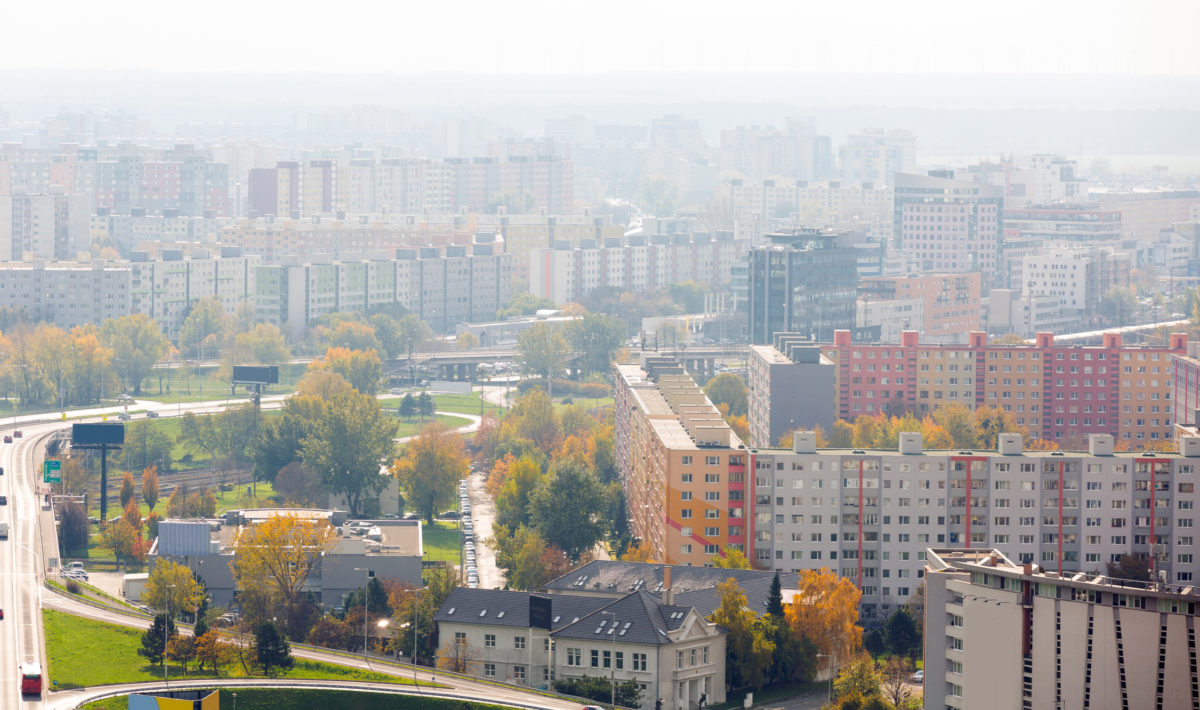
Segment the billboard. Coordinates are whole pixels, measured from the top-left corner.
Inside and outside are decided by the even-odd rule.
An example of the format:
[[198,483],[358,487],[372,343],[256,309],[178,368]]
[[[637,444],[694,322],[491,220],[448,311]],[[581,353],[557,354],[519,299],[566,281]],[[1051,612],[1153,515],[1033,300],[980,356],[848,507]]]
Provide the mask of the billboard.
[[279,374],[278,366],[233,366],[232,384],[279,384]]
[[72,440],[73,446],[81,447],[106,445],[117,446],[124,444],[125,429],[123,423],[75,423],[72,430]]
[[529,600],[529,622],[531,627],[536,628],[551,629],[552,602],[550,598],[545,596],[530,595]]

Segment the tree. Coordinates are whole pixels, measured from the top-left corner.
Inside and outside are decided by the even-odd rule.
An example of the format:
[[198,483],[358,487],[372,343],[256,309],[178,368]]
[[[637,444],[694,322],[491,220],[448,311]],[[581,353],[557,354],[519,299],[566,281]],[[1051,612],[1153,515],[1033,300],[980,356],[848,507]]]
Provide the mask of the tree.
[[383,379],[383,368],[377,350],[353,350],[342,347],[331,347],[320,360],[315,361],[309,365],[309,372],[327,370],[339,374],[355,389],[362,393],[374,396],[379,392]]
[[219,299],[214,296],[194,302],[180,329],[178,340],[180,348],[192,356],[204,359],[211,355],[211,348],[215,347],[229,329],[231,323]]
[[125,428],[125,442],[118,459],[120,465],[128,469],[140,470],[152,465],[157,465],[162,473],[168,473],[173,463],[171,452],[173,443],[163,428],[156,426],[156,422],[143,420],[128,423]]
[[604,528],[602,521],[603,505],[603,489],[592,472],[577,464],[568,462],[555,468],[539,484],[530,497],[530,522],[549,543],[563,549],[572,560],[578,560],[581,553],[592,548],[603,536]]
[[417,415],[417,402],[410,391],[402,399],[398,409],[398,413],[402,418],[410,419]]
[[562,434],[561,423],[554,410],[553,402],[547,393],[540,388],[533,388],[519,398],[502,424],[504,431],[514,436],[531,440],[538,449],[549,452],[558,448]]
[[427,392],[422,392],[417,399],[417,409],[418,413],[422,418],[435,416],[435,403],[431,395]]
[[719,554],[712,557],[712,566],[717,568],[736,569],[752,569],[752,565],[744,553],[740,550],[731,546],[726,545]]
[[87,491],[89,471],[84,465],[85,457],[77,456],[69,456],[62,459],[61,468],[62,483],[66,493],[80,495]]
[[999,435],[1003,433],[1025,433],[1025,429],[1017,423],[1014,415],[998,407],[977,407],[974,411],[975,426],[978,433],[978,447],[985,449],[996,449]]
[[295,504],[303,507],[318,506],[321,502],[323,490],[321,476],[314,470],[300,461],[293,461],[282,468],[274,478],[274,489],[281,496],[285,502]]
[[495,496],[496,522],[500,525],[513,529],[529,523],[530,507],[530,497],[543,478],[541,467],[534,459],[528,456],[513,460],[507,465],[504,480]]
[[1137,303],[1137,297],[1130,288],[1122,287],[1112,287],[1101,297],[1098,310],[1102,317],[1111,325],[1120,326],[1128,325],[1131,318],[1136,313]]
[[290,355],[284,336],[277,326],[267,323],[258,323],[249,330],[236,332],[226,339],[222,352],[222,375],[231,374],[232,365],[270,364],[283,362],[289,359]]
[[291,655],[290,645],[278,625],[273,621],[264,620],[257,623],[254,628],[255,646],[255,656],[257,663],[263,670],[266,675],[271,676],[279,669],[286,670],[292,668],[294,661]]
[[508,301],[497,313],[497,320],[504,320],[513,316],[533,315],[540,310],[552,310],[557,309],[557,304],[552,300],[535,296],[527,291],[515,291]]
[[223,640],[222,636],[216,630],[210,630],[196,637],[196,659],[201,672],[206,664],[212,672],[219,675],[221,668],[233,662],[235,654],[233,646]]
[[1137,555],[1123,554],[1117,562],[1106,562],[1106,574],[1113,579],[1147,582],[1151,580],[1151,575],[1148,557],[1144,555]]
[[136,531],[129,522],[122,517],[115,522],[103,525],[102,538],[104,546],[113,552],[115,559],[127,558],[131,555],[137,535]]
[[570,561],[562,550],[550,544],[535,530],[522,525],[510,536],[504,535],[507,528],[499,527],[495,530],[496,537],[488,543],[497,547],[497,564],[506,570],[506,578],[512,589],[530,591],[541,589],[546,583],[570,571]]
[[611,316],[595,314],[588,314],[577,320],[570,322],[566,329],[566,336],[572,349],[580,354],[580,363],[585,373],[600,372],[607,372],[617,351],[622,347],[626,337],[625,323],[621,319]]
[[450,432],[442,425],[435,422],[425,427],[417,437],[409,442],[400,458],[393,463],[391,472],[399,481],[407,493],[406,501],[431,524],[438,512],[452,505],[458,483],[469,473],[469,464],[461,436]]
[[341,650],[350,650],[353,642],[359,635],[356,629],[352,628],[349,623],[330,614],[326,614],[312,627],[307,636],[307,642],[312,645]]
[[[580,677],[568,677],[555,680],[553,686],[556,691],[578,697],[587,698],[598,702],[607,704],[613,698],[614,690],[610,676],[602,675],[593,677],[585,675]],[[641,691],[636,681],[629,680],[616,683],[615,688],[615,701],[618,706],[633,708],[639,707],[641,703]]]
[[641,189],[642,208],[646,213],[659,217],[667,217],[673,215],[675,210],[675,203],[678,193],[678,187],[675,181],[671,178],[661,174],[654,174],[646,177],[642,180]]
[[119,494],[120,505],[123,509],[128,506],[135,496],[134,483],[132,473],[126,470],[123,476],[122,483]]
[[143,469],[142,480],[142,497],[148,508],[152,511],[155,506],[159,496],[158,475],[156,466],[151,466]]
[[177,633],[173,619],[164,614],[157,614],[152,624],[141,637],[141,646],[138,650],[138,654],[148,659],[153,666],[164,662],[167,646],[170,637],[174,637]]
[[904,607],[899,607],[888,619],[886,626],[886,634],[887,646],[892,653],[899,656],[914,657],[921,649],[921,631],[914,619]]
[[188,664],[197,657],[197,649],[195,639],[191,636],[176,635],[168,641],[166,652],[167,658],[180,664],[186,677]]
[[72,552],[85,549],[88,542],[89,524],[86,512],[81,504],[74,500],[68,500],[61,508],[61,521],[59,533],[59,539],[63,556],[67,555]]
[[364,495],[375,496],[383,489],[387,481],[381,473],[382,463],[392,450],[396,423],[385,418],[375,397],[357,392],[350,392],[336,396],[328,403],[318,419],[313,422],[308,435],[301,442],[302,459],[308,465],[322,474],[324,488],[328,491],[345,497],[352,517],[359,514]]
[[816,571],[803,569],[799,574],[799,588],[793,602],[785,606],[785,618],[795,633],[811,642],[821,654],[842,659],[851,658],[861,645],[862,628],[857,625],[859,601],[862,595],[849,579],[840,577],[826,567]]
[[459,350],[471,350],[479,347],[479,338],[473,333],[469,331],[463,331],[456,336],[456,345]]
[[414,314],[403,315],[397,322],[397,329],[396,344],[400,348],[400,352],[404,352],[409,360],[413,359],[412,354],[416,348],[421,346],[433,337],[432,331],[427,324]]
[[884,665],[881,676],[881,693],[895,708],[903,708],[913,696],[908,684],[913,671],[913,665],[909,659],[891,656]]
[[701,283],[694,281],[676,282],[668,286],[668,292],[673,302],[685,313],[693,314],[704,312],[705,297],[712,289]]
[[726,642],[726,677],[728,685],[735,688],[751,686],[756,692],[766,682],[776,644],[767,634],[764,625],[756,623],[756,614],[747,607],[747,597],[733,577],[717,585],[718,608],[711,614],[710,621],[728,630]]
[[437,668],[460,674],[469,672],[471,664],[477,660],[478,656],[474,649],[470,646],[465,638],[456,638],[445,650],[439,650],[436,664]]
[[156,322],[143,312],[105,321],[100,332],[102,343],[114,353],[114,364],[122,385],[136,394],[141,394],[141,383],[150,372],[153,365],[160,361],[168,349],[169,343]]
[[156,609],[169,610],[173,613],[185,612],[193,615],[205,600],[206,594],[205,590],[189,568],[182,564],[175,563],[168,559],[159,558],[148,576],[142,601],[151,608]]
[[371,351],[380,352],[383,348],[381,342],[377,337],[373,325],[349,319],[339,321],[324,333],[325,342],[331,347],[342,348],[357,351]]
[[114,351],[102,343],[98,327],[94,324],[85,324],[71,329],[71,376],[74,382],[71,386],[72,400],[79,404],[91,404],[99,401],[101,392],[106,391],[113,392],[117,386],[113,364]]
[[955,448],[971,449],[976,447],[978,436],[972,411],[967,406],[960,404],[950,404],[937,407],[932,414],[933,420],[942,427],[951,438]]
[[768,592],[767,609],[767,614],[782,620],[784,616],[780,575],[778,570],[776,570]]
[[866,651],[873,656],[878,656],[887,651],[887,643],[883,631],[878,628],[874,628],[864,634],[863,642],[863,646]]
[[274,515],[256,526],[243,528],[239,536],[231,566],[239,591],[262,595],[268,609],[284,610],[283,618],[289,618],[291,610],[301,601],[303,587],[313,569],[325,553],[333,547],[337,539],[334,529],[324,522],[311,521],[291,515]]
[[841,664],[836,678],[833,683],[834,696],[838,699],[848,696],[855,695],[867,698],[880,695],[882,678],[876,669],[874,660],[865,654],[860,654],[853,657],[849,662]]
[[518,337],[517,348],[517,358],[526,374],[545,376],[549,382],[557,371],[565,366],[568,352],[568,345],[559,328],[551,324],[542,322],[525,331]]
[[746,414],[746,404],[748,393],[744,381],[735,374],[728,372],[723,372],[712,379],[708,380],[708,384],[704,385],[704,392],[714,405],[728,404],[731,416],[742,416]]
[[143,522],[137,504],[134,500],[130,500],[123,510],[122,519],[130,524],[131,528],[137,533],[140,534],[141,527]]

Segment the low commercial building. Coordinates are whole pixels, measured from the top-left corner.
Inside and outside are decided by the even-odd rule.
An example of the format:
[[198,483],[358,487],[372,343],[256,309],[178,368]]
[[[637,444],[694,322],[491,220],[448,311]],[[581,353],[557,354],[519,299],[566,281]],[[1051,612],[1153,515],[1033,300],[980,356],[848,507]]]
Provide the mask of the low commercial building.
[[1013,563],[1000,549],[931,548],[925,551],[924,706],[927,710],[986,707],[1036,710],[1071,707],[1103,710],[1131,708],[1200,708],[1200,676],[1197,672],[1194,620],[1200,596],[1192,585],[1134,583],[1093,573],[1058,574],[1031,563]]
[[346,595],[366,584],[366,573],[355,570],[368,569],[377,577],[394,579],[415,586],[422,586],[422,521],[392,520],[365,521],[353,527],[345,525],[344,512],[316,509],[255,509],[233,511],[216,520],[170,519],[160,522],[158,535],[149,553],[150,570],[158,559],[168,559],[186,566],[204,579],[215,606],[237,607],[237,589],[231,566],[241,534],[246,529],[276,515],[291,515],[334,526],[336,538],[332,548],[320,558],[306,580],[303,591],[315,593],[325,609],[341,605]]

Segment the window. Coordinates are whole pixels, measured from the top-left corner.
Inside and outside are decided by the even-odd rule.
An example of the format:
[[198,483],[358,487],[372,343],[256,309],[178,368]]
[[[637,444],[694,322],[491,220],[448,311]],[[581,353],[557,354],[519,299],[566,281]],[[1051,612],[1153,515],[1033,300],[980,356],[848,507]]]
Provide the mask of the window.
[[720,527],[705,527],[705,537],[714,537],[720,535]]
[[692,501],[692,491],[686,490],[681,492],[681,501]]
[[681,465],[691,465],[693,462],[693,457],[690,455],[685,455],[681,457]]
[[599,651],[596,649],[592,649],[590,653],[591,663],[591,667],[595,668],[599,668]]
[[567,666],[582,666],[581,649],[577,648],[567,648]]
[[721,464],[721,456],[705,456],[705,465],[712,466],[717,466]]
[[688,508],[683,508],[685,509],[681,509],[681,519],[692,519],[692,509]]
[[465,632],[456,632],[454,637],[456,645],[466,644],[467,637]]
[[602,667],[608,669],[606,668],[611,668],[612,658],[611,651],[605,649],[602,653]]
[[711,502],[720,501],[720,492],[716,491],[709,491],[705,493],[705,501]]
[[691,473],[682,473],[681,478],[683,483],[692,483],[693,477]]
[[517,684],[524,684],[526,679],[526,667],[523,665],[515,665],[513,668],[513,673],[514,679]]
[[496,647],[496,638],[495,634],[485,634],[484,641],[485,647]]
[[705,514],[705,519],[721,519],[720,510],[714,509],[706,509]]
[[719,545],[704,545],[704,553],[707,555],[712,555],[719,554]]
[[624,667],[624,652],[619,651],[615,653],[615,668],[618,670],[622,670]]
[[705,474],[705,483],[713,484],[714,483],[720,483],[720,474]]
[[526,646],[526,638],[523,636],[514,636],[514,649],[524,649]]
[[484,676],[487,677],[492,678],[496,677],[496,667],[494,663],[484,663]]
[[647,671],[648,668],[647,653],[633,653],[632,655],[633,671]]

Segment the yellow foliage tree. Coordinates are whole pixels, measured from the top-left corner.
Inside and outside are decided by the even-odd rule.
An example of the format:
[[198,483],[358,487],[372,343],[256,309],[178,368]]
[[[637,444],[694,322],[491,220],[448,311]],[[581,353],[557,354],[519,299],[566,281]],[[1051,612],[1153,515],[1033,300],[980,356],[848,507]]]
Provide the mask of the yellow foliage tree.
[[160,558],[148,576],[143,594],[143,602],[152,609],[195,612],[203,602],[205,595],[203,587],[196,579],[191,570],[183,564],[175,563],[167,559]]
[[274,515],[261,523],[244,528],[238,538],[231,567],[238,589],[265,595],[274,606],[286,608],[289,612],[300,599],[302,589],[309,575],[325,553],[332,548],[337,539],[333,528],[324,521],[313,521],[293,515]]
[[644,544],[641,540],[629,547],[624,554],[620,557],[621,561],[630,562],[659,562],[654,557],[653,552],[649,546]]
[[437,512],[453,503],[457,484],[469,474],[469,463],[461,436],[448,431],[445,427],[435,422],[425,427],[419,436],[408,444],[402,456],[393,463],[390,471],[407,491],[407,502],[431,523]]
[[800,571],[798,591],[790,604],[785,605],[785,619],[793,631],[813,644],[820,653],[844,659],[850,658],[861,646],[863,629],[858,624],[858,604],[862,594],[849,579],[841,578],[827,567],[816,571],[806,570]]
[[712,558],[712,566],[717,568],[734,569],[752,569],[752,564],[744,553],[740,550],[728,545],[723,548],[720,554],[716,555]]

